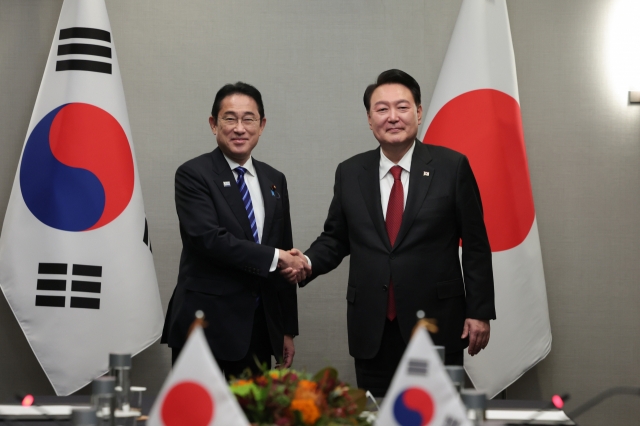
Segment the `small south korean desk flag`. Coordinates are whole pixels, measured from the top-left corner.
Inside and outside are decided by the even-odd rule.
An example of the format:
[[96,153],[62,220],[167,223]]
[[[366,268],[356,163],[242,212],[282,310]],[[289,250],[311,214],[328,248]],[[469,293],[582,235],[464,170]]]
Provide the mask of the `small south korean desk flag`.
[[147,426],[250,426],[235,397],[231,392],[223,375],[213,357],[201,327],[196,325],[179,356],[170,374],[166,380],[152,408],[147,422]]
[[64,0],[16,174],[0,238],[0,286],[37,358],[58,395],[67,395],[79,389],[107,371],[109,352],[138,354],[160,337],[163,316],[121,78],[110,25],[104,0]]
[[417,327],[398,367],[385,398],[376,422],[380,426],[407,426],[411,425],[430,426],[470,426],[471,422],[467,418],[465,409],[426,330],[422,327]]

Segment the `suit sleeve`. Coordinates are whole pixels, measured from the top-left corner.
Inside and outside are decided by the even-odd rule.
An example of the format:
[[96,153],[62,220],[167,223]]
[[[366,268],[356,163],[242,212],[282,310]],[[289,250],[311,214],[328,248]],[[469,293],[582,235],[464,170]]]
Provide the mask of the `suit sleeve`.
[[310,258],[312,265],[312,276],[308,278],[304,284],[305,285],[318,276],[329,272],[337,267],[346,256],[350,254],[349,230],[347,221],[342,208],[342,164],[337,167],[335,176],[334,195],[330,205],[327,218],[324,224],[324,229],[322,233],[304,254]]
[[475,319],[496,319],[493,275],[492,266],[492,256],[483,216],[482,204],[479,189],[467,158],[463,155],[458,165],[456,188],[456,218],[462,241],[462,264],[466,293],[467,317]]
[[[284,334],[294,336],[299,335],[298,324],[297,293],[296,286],[289,284],[277,271],[272,273],[279,282],[279,286],[278,295],[283,313],[284,323]],[[283,177],[282,189],[283,221],[283,250],[293,249],[292,230],[290,212],[290,206],[286,178]]]
[[211,261],[229,267],[235,268],[251,274],[267,277],[274,255],[274,248],[261,245],[249,240],[237,238],[226,229],[220,225],[219,216],[215,206],[210,187],[206,185],[203,176],[194,168],[183,165],[177,170],[175,180],[175,202],[180,224],[181,237],[185,248],[195,251],[199,254],[211,258]]

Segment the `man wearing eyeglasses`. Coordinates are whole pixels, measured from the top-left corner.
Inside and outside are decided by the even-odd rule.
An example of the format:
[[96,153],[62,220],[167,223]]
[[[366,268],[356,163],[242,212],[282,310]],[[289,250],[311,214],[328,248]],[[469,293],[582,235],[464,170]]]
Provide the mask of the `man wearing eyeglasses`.
[[283,367],[290,367],[295,352],[293,338],[298,332],[296,287],[288,285],[277,269],[289,268],[298,274],[303,268],[303,260],[286,252],[293,247],[287,184],[284,175],[268,165],[254,159],[251,155],[266,125],[261,94],[256,88],[246,83],[226,84],[216,94],[209,123],[218,145],[216,149],[186,162],[178,168],[175,179],[175,199],[183,245],[177,284],[168,307],[162,338],[172,349],[174,363],[187,338],[189,328],[197,311],[203,311],[208,326],[204,330],[215,359],[227,377],[238,375],[248,367],[254,372],[261,371],[256,361],[270,367],[272,354]]

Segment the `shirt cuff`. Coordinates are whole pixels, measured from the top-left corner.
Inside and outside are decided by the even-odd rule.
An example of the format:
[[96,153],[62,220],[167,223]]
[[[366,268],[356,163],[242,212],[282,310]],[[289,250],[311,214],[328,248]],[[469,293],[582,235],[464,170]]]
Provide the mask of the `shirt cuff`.
[[279,258],[279,251],[276,247],[274,254],[274,255],[271,266],[270,267],[269,272],[273,272],[276,270]]
[[304,255],[310,267],[312,267],[312,263],[309,257],[305,255]]

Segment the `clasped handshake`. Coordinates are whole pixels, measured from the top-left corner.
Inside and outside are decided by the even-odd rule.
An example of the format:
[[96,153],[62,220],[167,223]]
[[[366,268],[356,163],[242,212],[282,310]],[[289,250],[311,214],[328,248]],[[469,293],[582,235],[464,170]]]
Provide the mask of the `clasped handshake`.
[[296,284],[303,281],[312,274],[312,269],[303,253],[297,249],[294,248],[288,251],[279,250],[278,268],[280,273],[286,280],[292,284]]

